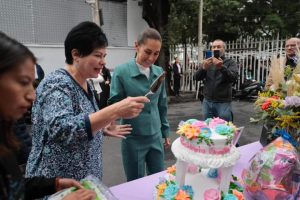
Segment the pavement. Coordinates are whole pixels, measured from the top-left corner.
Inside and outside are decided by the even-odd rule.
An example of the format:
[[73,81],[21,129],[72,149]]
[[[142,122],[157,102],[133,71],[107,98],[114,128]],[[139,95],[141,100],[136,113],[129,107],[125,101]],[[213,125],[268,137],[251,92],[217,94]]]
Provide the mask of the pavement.
[[[173,142],[178,136],[175,132],[178,126],[178,124],[181,120],[185,120],[193,118],[196,119],[202,119],[201,105],[200,101],[195,99],[195,93],[191,92],[187,92],[178,97],[169,97],[168,119],[170,124],[170,131],[171,129],[170,137]],[[103,150],[104,152],[104,175],[103,180],[104,184],[110,187],[116,185],[126,182],[126,180],[123,168],[120,147],[121,141],[120,139],[112,138],[105,137]],[[235,100],[232,104],[234,116],[234,124],[239,127],[244,125],[245,129],[239,141],[239,144],[242,145],[248,144],[259,140],[260,135],[262,126],[261,124],[253,124],[249,122],[250,117],[253,117],[255,112],[254,111],[253,102],[245,101],[239,101]],[[170,149],[165,150],[165,168],[175,164],[175,159]]]

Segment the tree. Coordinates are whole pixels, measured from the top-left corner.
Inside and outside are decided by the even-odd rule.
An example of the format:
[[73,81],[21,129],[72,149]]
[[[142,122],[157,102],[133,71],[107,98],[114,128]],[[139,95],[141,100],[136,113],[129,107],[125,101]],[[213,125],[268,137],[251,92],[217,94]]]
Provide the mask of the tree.
[[[241,37],[248,36],[255,38],[264,37],[269,38],[276,37],[278,32],[281,37],[300,36],[300,1],[288,0],[212,0],[204,0],[203,21],[203,32],[205,36],[204,39],[208,42],[218,38],[222,39],[226,41],[235,40]],[[187,40],[191,43],[196,44],[198,35],[198,10],[199,0],[170,0],[171,10],[169,17],[169,23],[168,28],[170,36],[170,44],[184,44]]]
[[198,40],[198,4],[196,1],[176,0],[170,0],[170,11],[169,18],[168,31],[170,38],[169,42],[171,45],[184,44],[188,43],[193,44],[197,44]]
[[204,0],[203,21],[203,31],[207,36],[206,38],[207,42],[211,41],[215,39],[221,39],[225,41],[234,40],[240,36],[241,30],[239,26],[239,10],[241,5],[239,0],[228,0],[224,1],[212,0]]

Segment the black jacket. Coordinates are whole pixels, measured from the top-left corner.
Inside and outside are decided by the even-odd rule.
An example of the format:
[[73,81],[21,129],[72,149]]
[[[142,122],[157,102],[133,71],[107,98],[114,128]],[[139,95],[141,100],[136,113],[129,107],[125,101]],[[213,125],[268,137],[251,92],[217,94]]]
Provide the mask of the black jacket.
[[25,199],[27,200],[39,198],[55,193],[55,178],[46,178],[42,177],[26,178],[24,179],[21,172],[19,167],[17,164],[17,160],[14,153],[11,152],[7,154],[0,156],[0,199],[5,199],[12,200],[16,199],[21,200]]
[[[56,192],[55,185],[55,178],[46,178],[42,177],[26,178],[24,179],[18,163],[17,155],[18,153],[8,149],[7,148],[6,152],[1,151],[0,154],[0,200],[22,200],[26,199],[27,200],[39,198],[52,194]],[[4,134],[2,132],[3,123],[0,118],[0,134]],[[0,140],[0,145],[4,146],[4,141]]]
[[[180,74],[182,74],[182,68],[179,74],[179,70],[178,67],[176,63],[176,61],[173,65],[173,76],[176,77],[180,77]],[[180,67],[181,67],[181,66],[179,63]]]
[[208,100],[208,101],[219,102],[231,102],[232,98],[232,84],[236,82],[238,78],[238,68],[237,63],[233,60],[229,58],[226,58],[222,57],[223,61],[223,65],[221,69],[216,69],[216,67],[214,66],[209,66],[211,67],[207,70],[203,70],[205,69],[201,68],[196,72],[195,77],[196,81],[204,80],[204,98]]

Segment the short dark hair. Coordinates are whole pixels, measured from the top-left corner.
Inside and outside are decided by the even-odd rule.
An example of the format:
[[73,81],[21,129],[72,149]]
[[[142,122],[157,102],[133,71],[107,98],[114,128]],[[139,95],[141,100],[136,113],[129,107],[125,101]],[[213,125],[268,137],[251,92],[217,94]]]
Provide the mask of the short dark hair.
[[147,39],[151,39],[158,40],[161,42],[162,42],[162,39],[160,33],[156,30],[152,28],[146,28],[145,30],[140,33],[137,39],[137,44],[139,45],[144,44]]
[[97,48],[104,48],[108,46],[108,42],[106,36],[100,27],[96,24],[92,22],[87,21],[79,24],[72,28],[70,32],[68,34],[64,42],[65,50],[66,63],[69,64],[73,64],[72,50],[75,49],[79,52],[80,56],[86,56],[90,54]]
[[12,38],[11,38],[4,33],[0,31],[0,74],[2,74],[8,71],[12,70],[17,67],[21,64],[27,59],[30,58],[34,64],[35,62],[36,64],[36,59],[31,51],[25,46],[16,40]]

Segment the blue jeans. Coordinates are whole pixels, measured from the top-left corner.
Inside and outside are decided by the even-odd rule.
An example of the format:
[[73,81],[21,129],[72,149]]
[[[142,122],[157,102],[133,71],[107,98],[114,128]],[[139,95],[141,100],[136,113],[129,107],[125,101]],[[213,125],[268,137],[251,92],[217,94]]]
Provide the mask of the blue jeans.
[[208,118],[218,117],[223,119],[227,121],[233,121],[233,117],[232,112],[231,102],[215,102],[209,101],[204,98],[202,105],[204,118],[205,120]]

